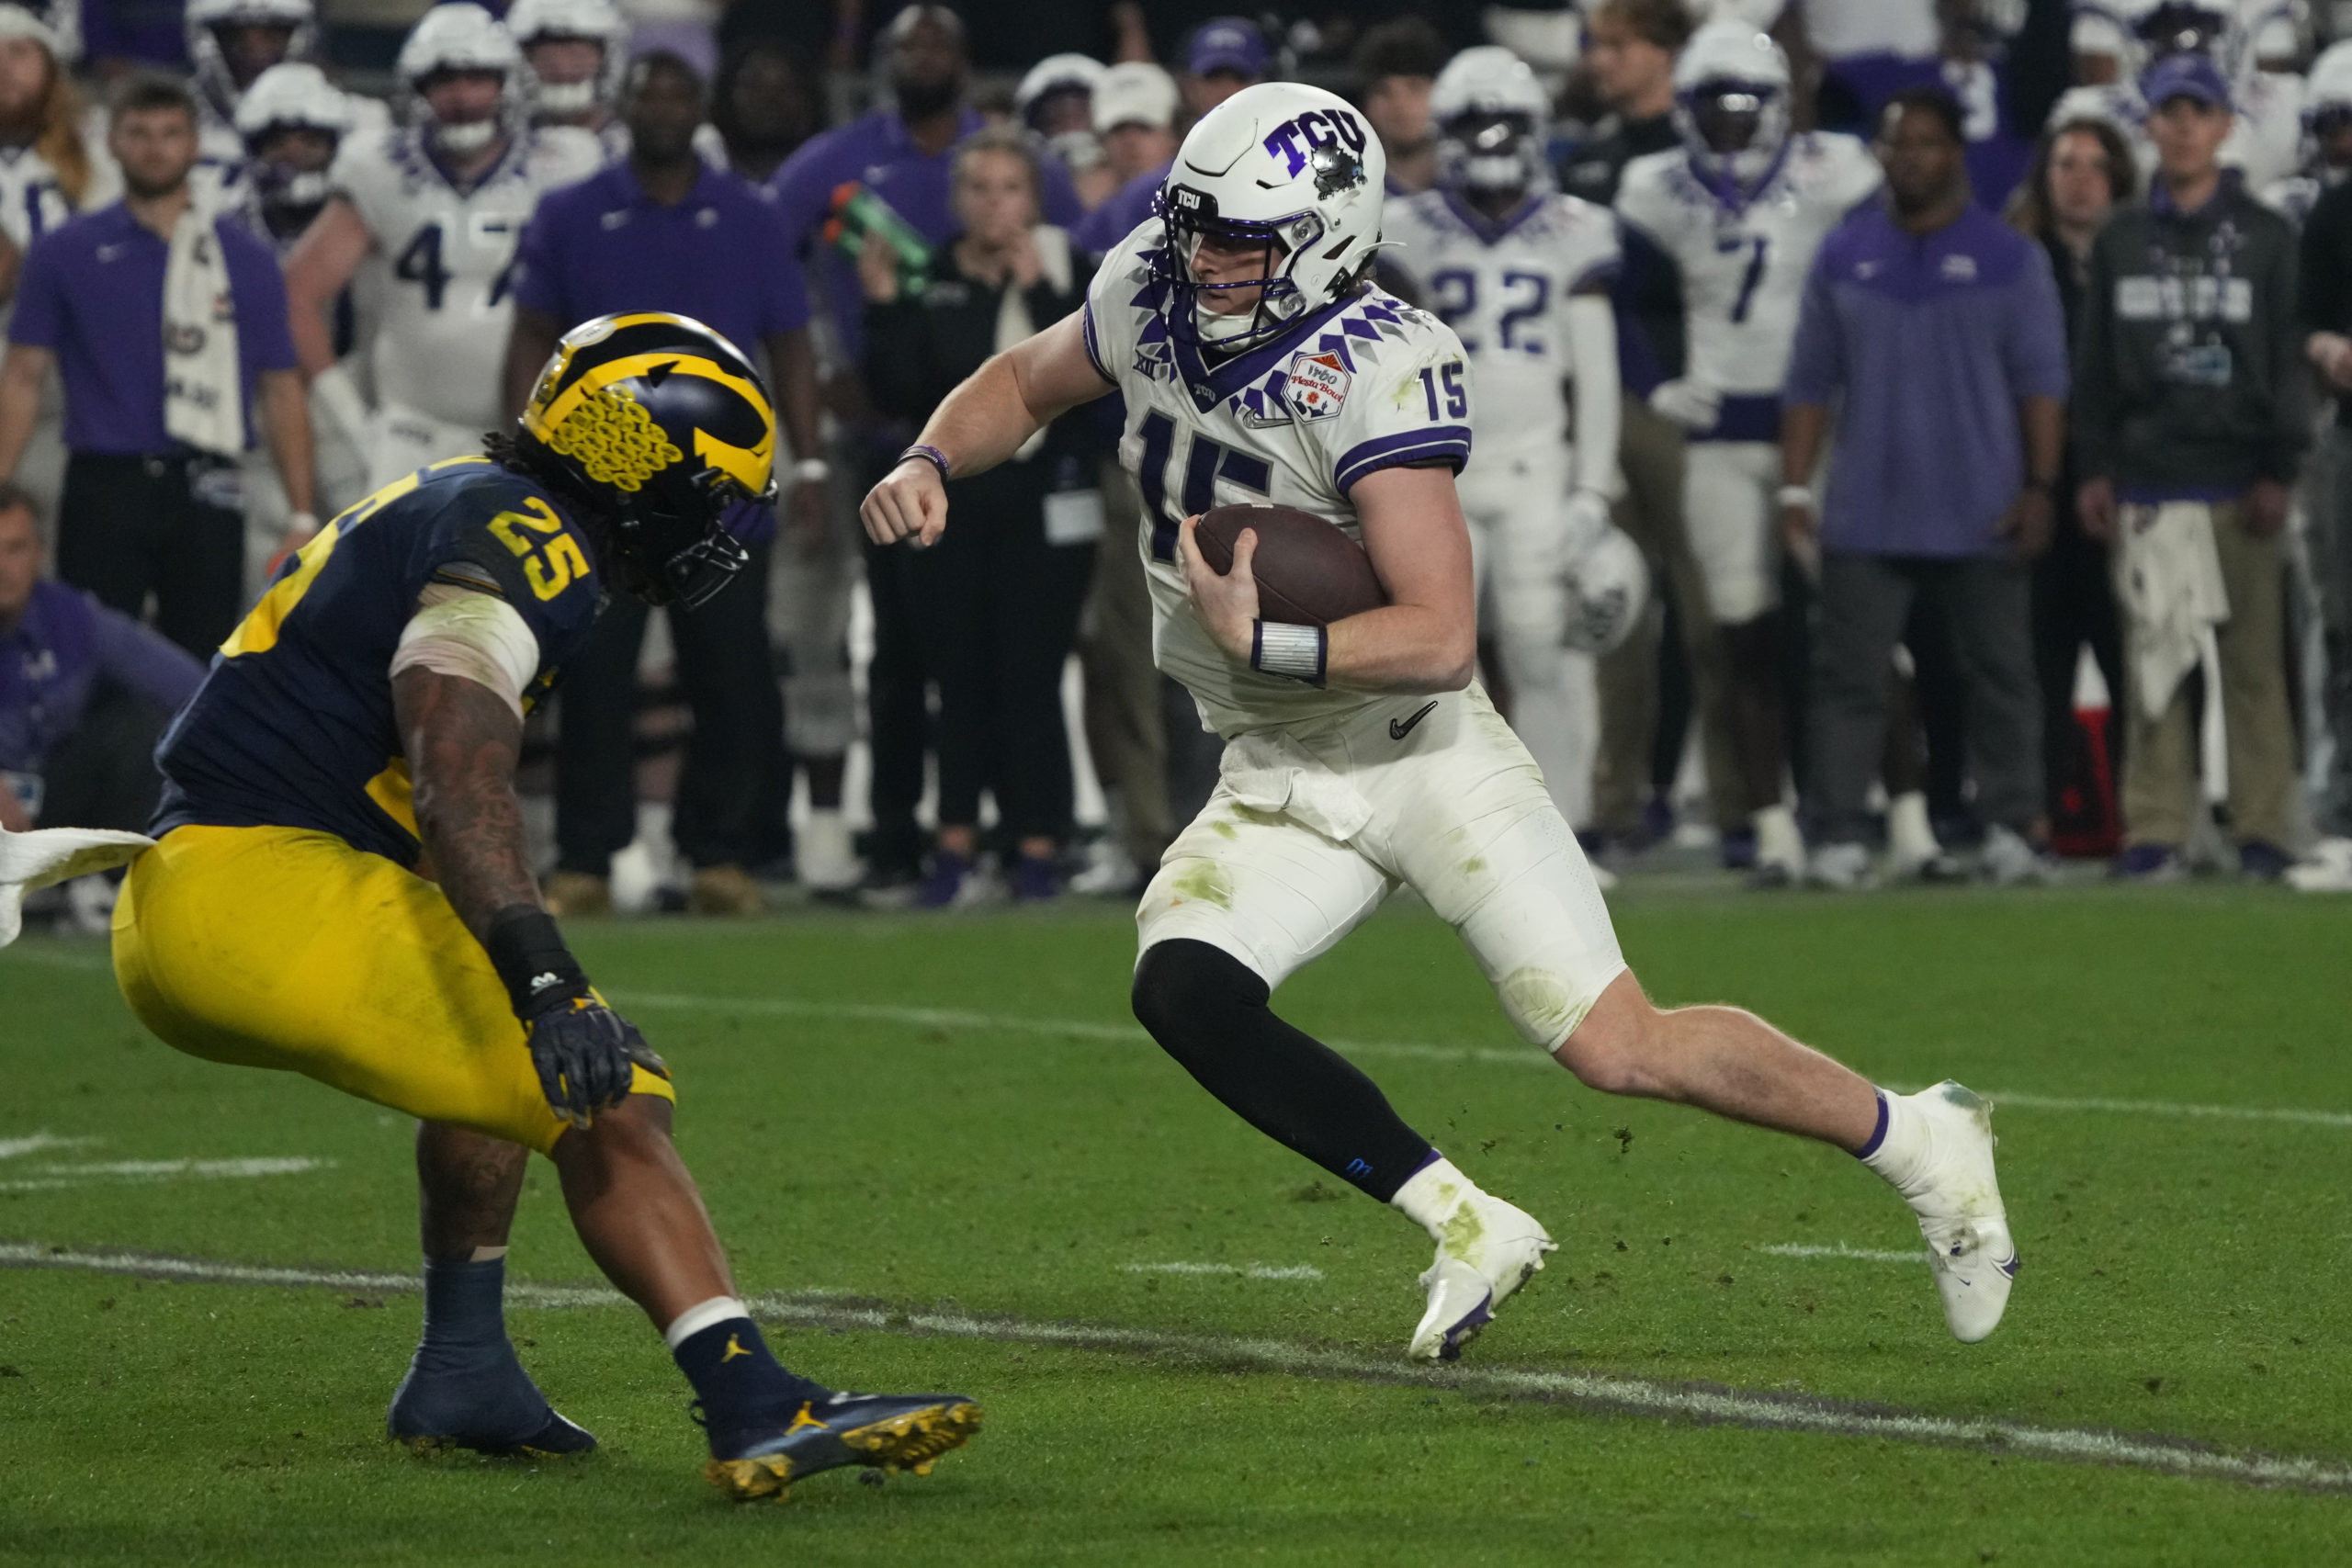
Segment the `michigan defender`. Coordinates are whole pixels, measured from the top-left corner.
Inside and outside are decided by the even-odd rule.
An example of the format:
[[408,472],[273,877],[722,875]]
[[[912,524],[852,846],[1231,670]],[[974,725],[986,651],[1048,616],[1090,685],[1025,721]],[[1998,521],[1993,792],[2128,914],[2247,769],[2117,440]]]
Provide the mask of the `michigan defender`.
[[1796,881],[1805,868],[1803,840],[1782,795],[1786,752],[1775,501],[1779,486],[1779,400],[1807,274],[1820,242],[1882,183],[1879,165],[1862,142],[1848,135],[1789,131],[1791,74],[1786,58],[1769,38],[1740,22],[1718,21],[1700,28],[1677,62],[1675,118],[1686,147],[1645,155],[1627,164],[1616,204],[1621,219],[1653,243],[1679,272],[1687,319],[1688,363],[1684,376],[1654,390],[1651,405],[1689,432],[1685,517],[1726,651],[1736,739],[1757,838],[1757,872],[1769,880]]
[[[1573,824],[1588,811],[1598,716],[1589,666],[1576,671],[1563,649],[1596,635],[1571,587],[1586,564],[1603,564],[1632,547],[1615,536],[1608,497],[1617,460],[1619,386],[1614,324],[1607,288],[1620,264],[1616,223],[1611,211],[1553,191],[1542,137],[1550,100],[1531,69],[1507,49],[1485,45],[1457,53],[1435,81],[1431,102],[1442,166],[1439,187],[1389,206],[1385,236],[1401,248],[1385,254],[1414,281],[1425,302],[1459,338],[1479,388],[1478,463],[1462,476],[1457,491],[1471,528],[1476,596],[1498,645],[1510,692],[1512,726],[1542,767],[1555,803]],[[1622,637],[1643,604],[1620,592],[1599,638]]]
[[[521,231],[545,190],[592,175],[603,161],[597,140],[576,128],[527,126],[520,58],[504,27],[477,5],[449,3],[428,12],[401,47],[396,70],[412,105],[408,128],[346,139],[329,175],[334,193],[288,261],[287,284],[298,356],[320,398],[368,454],[372,482],[386,484],[426,463],[471,451],[500,417],[503,359],[512,321],[511,275]],[[378,404],[371,412],[336,357],[328,321],[335,301],[366,264],[360,295],[372,305],[371,360]]]
[[413,1444],[538,1454],[584,1450],[595,1440],[552,1411],[521,1366],[502,1325],[503,1258],[529,1149],[550,1157],[582,1239],[608,1277],[654,1320],[702,1402],[714,1483],[738,1496],[777,1495],[796,1477],[844,1463],[922,1468],[977,1427],[978,1411],[962,1397],[838,1394],[779,1366],[759,1337],[669,1133],[674,1094],[662,1061],[594,991],[537,900],[511,787],[526,709],[550,689],[610,590],[691,608],[724,588],[747,558],[719,522],[728,505],[772,497],[773,418],[766,389],[733,346],[684,317],[601,317],[568,333],[541,377],[514,438],[406,476],[334,520],[298,554],[232,636],[158,751],[167,783],[152,848],[132,865],[115,915],[115,971],[139,1019],[174,1047],[218,1062],[291,1070],[417,1117],[426,1303],[424,1337],[387,1417],[391,1435]]
[[[1902,1192],[1921,1219],[1951,1329],[1965,1341],[1990,1334],[2005,1306],[2016,1261],[1996,1182],[1986,1103],[1956,1084],[1893,1096],[1747,1013],[1720,1006],[1656,1010],[1626,967],[1589,869],[1528,754],[1469,677],[1475,639],[1470,545],[1453,479],[1470,457],[1472,385],[1453,332],[1364,283],[1381,231],[1385,155],[1357,112],[1329,92],[1286,83],[1249,87],[1204,117],[1185,138],[1151,219],[1105,257],[1084,310],[990,361],[949,396],[861,510],[872,539],[934,541],[950,523],[944,481],[1000,464],[1053,416],[1118,389],[1127,404],[1121,452],[1145,499],[1139,537],[1156,608],[1155,655],[1227,742],[1216,795],[1167,855],[1138,911],[1137,1017],[1203,1086],[1261,1131],[1422,1224],[1439,1246],[1411,1354],[1451,1358],[1554,1247],[1534,1218],[1483,1190],[1400,1119],[1366,1076],[1268,1010],[1271,990],[1344,936],[1399,886],[1411,886],[1460,932],[1520,1032],[1594,1088],[1689,1103],[1853,1150]],[[1198,514],[1217,504],[1261,501],[1309,510],[1362,542],[1392,602],[1323,628],[1261,620],[1245,531],[1227,576],[1207,569],[1193,540]]]

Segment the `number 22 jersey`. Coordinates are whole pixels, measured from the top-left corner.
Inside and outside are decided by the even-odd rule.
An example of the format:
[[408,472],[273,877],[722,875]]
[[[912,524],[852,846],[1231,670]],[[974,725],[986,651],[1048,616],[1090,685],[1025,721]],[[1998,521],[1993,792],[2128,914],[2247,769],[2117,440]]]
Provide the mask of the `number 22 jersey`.
[[1107,255],[1091,286],[1082,321],[1087,353],[1099,372],[1124,394],[1127,418],[1119,448],[1122,466],[1136,476],[1143,503],[1139,540],[1155,608],[1154,662],[1193,693],[1205,727],[1226,736],[1349,711],[1383,699],[1381,694],[1336,690],[1258,672],[1220,649],[1191,608],[1175,544],[1182,520],[1225,504],[1283,504],[1325,518],[1362,543],[1352,487],[1383,468],[1442,462],[1458,473],[1469,460],[1472,422],[1470,373],[1456,335],[1437,319],[1375,288],[1310,309],[1270,341],[1230,357],[1204,357],[1170,336],[1164,314],[1171,287],[1158,274],[1164,228],[1157,219],[1139,226]]
[[409,867],[421,851],[411,799],[411,778],[395,721],[390,665],[425,589],[437,583],[498,595],[519,614],[538,645],[538,665],[523,698],[526,709],[545,694],[586,637],[602,598],[587,536],[538,484],[479,457],[439,463],[384,488],[334,520],[280,570],[272,584],[216,656],[205,681],[172,725],[156,754],[166,782],[153,832],[193,824],[311,828]]

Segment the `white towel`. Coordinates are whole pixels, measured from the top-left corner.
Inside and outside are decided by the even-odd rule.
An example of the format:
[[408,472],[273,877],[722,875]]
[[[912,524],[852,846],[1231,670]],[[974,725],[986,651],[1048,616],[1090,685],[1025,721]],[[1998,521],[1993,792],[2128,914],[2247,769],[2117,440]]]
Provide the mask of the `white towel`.
[[2154,505],[2127,505],[2120,508],[2119,545],[2114,562],[2116,591],[2133,632],[2133,684],[2144,715],[2153,720],[2165,712],[2181,681],[2203,660],[2211,644],[2211,628],[2231,617],[2214,539],[2211,506],[2201,502],[2175,502]]
[[[1072,250],[1068,233],[1056,226],[1041,224],[1030,230],[1030,238],[1038,256],[1043,279],[1065,294],[1069,289],[1072,276]],[[1023,289],[1017,286],[1007,286],[1001,302],[993,345],[994,353],[1004,353],[1035,334],[1037,329],[1027,308]],[[1041,427],[1017,448],[1011,461],[1027,461],[1043,444],[1047,432]]]
[[229,271],[211,217],[192,201],[177,220],[171,237],[164,284],[163,318],[165,355],[164,422],[168,435],[198,450],[231,457],[240,457],[246,442],[239,346]]
[[101,829],[53,829],[15,834],[0,829],[0,948],[14,942],[20,931],[22,900],[28,893],[63,881],[125,864],[153,845],[153,840],[137,833]]

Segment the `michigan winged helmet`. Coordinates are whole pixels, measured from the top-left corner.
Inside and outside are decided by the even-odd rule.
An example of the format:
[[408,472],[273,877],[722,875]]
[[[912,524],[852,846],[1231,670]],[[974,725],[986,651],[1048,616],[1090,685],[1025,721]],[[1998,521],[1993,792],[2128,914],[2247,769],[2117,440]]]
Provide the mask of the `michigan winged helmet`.
[[576,326],[560,340],[521,416],[515,454],[533,471],[580,502],[599,523],[615,586],[657,604],[678,602],[690,609],[708,600],[747,562],[748,553],[723,525],[731,506],[774,502],[775,416],[769,394],[748,360],[718,333],[683,315],[644,312],[603,316]]

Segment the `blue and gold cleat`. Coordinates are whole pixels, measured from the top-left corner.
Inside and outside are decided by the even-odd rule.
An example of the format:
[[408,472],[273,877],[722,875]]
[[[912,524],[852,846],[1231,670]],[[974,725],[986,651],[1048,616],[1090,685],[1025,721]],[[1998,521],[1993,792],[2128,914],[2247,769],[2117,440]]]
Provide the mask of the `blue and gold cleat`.
[[597,1449],[596,1437],[553,1410],[510,1352],[503,1364],[467,1377],[426,1373],[413,1363],[387,1414],[387,1435],[423,1458],[464,1450],[497,1457],[535,1459],[585,1454]]
[[956,1393],[899,1396],[837,1393],[801,1403],[785,1425],[710,1429],[712,1456],[704,1472],[709,1483],[735,1500],[786,1499],[792,1483],[829,1469],[855,1464],[891,1472],[929,1473],[939,1456],[964,1444],[980,1427],[982,1413],[976,1404]]

